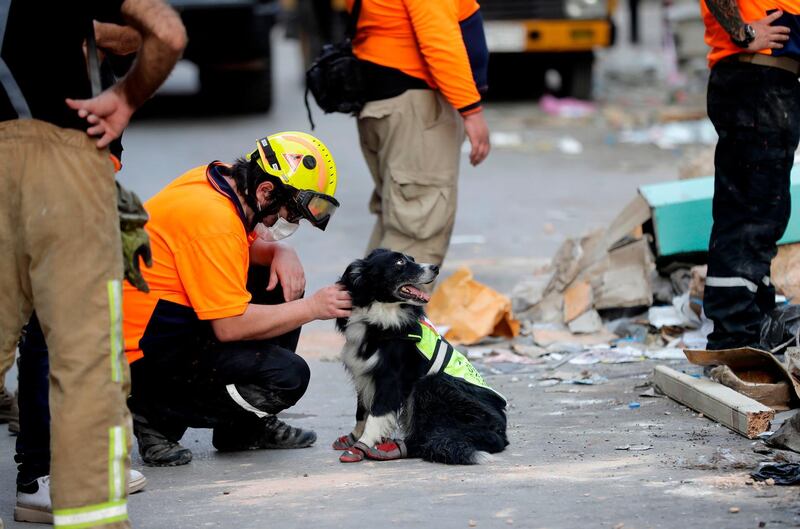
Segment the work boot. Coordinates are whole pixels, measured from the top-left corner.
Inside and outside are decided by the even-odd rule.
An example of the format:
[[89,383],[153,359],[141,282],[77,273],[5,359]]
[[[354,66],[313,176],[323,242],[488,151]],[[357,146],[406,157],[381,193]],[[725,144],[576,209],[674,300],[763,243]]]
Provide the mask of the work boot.
[[315,442],[317,437],[314,431],[306,430],[288,425],[273,415],[268,415],[258,421],[255,425],[248,428],[215,428],[212,440],[212,445],[220,451],[236,451],[262,449],[292,449],[309,447]]
[[311,430],[306,430],[291,426],[280,420],[275,415],[269,415],[263,419],[263,425],[264,429],[261,441],[261,447],[266,448],[303,448],[311,446],[316,440],[317,437],[315,432]]
[[[53,523],[52,505],[50,497],[50,476],[46,475],[37,479],[26,485],[18,485],[14,515],[15,521],[49,524]],[[146,486],[147,478],[140,472],[131,468],[128,483],[128,494],[133,494],[140,491]]]
[[175,441],[169,439],[150,424],[141,416],[133,415],[134,433],[138,442],[139,452],[145,464],[152,466],[177,466],[188,464],[192,459],[192,452]]
[[16,399],[6,388],[0,394],[0,424],[7,423],[9,424],[9,431],[12,433],[19,433],[19,412]]

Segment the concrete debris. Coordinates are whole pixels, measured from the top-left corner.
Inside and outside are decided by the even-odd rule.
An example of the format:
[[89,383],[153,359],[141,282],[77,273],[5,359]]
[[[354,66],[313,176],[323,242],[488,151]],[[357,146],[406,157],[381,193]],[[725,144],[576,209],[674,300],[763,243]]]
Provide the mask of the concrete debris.
[[769,446],[775,448],[789,450],[800,453],[800,414],[796,414],[785,422],[776,432],[766,439],[765,443]]
[[596,310],[588,310],[580,316],[569,322],[568,327],[570,331],[575,334],[594,334],[603,330],[603,325],[602,320],[599,314]]

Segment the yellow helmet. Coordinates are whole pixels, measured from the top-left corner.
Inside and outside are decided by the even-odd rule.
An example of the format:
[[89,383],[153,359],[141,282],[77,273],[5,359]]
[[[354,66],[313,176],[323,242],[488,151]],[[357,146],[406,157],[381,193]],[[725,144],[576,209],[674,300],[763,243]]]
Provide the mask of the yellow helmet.
[[327,147],[316,137],[302,132],[291,131],[278,133],[257,140],[257,149],[250,154],[248,158],[255,161],[264,172],[277,178],[292,192],[296,208],[300,214],[318,228],[324,230],[331,216],[340,204],[334,197],[337,184],[337,176],[335,162]]
[[332,156],[326,146],[317,138],[307,133],[290,131],[277,133],[257,141],[257,150],[250,154],[250,160],[257,155],[257,163],[266,173],[277,177],[285,184],[299,190],[309,190],[334,197],[337,183],[336,165]]

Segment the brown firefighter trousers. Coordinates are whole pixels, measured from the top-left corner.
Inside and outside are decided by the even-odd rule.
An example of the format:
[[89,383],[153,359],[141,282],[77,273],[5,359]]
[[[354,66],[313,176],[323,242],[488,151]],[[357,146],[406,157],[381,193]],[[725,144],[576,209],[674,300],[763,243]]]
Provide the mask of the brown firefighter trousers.
[[86,133],[35,120],[0,121],[0,333],[0,366],[8,360],[23,326],[36,309],[49,347],[52,462],[51,467],[51,495],[56,529],[129,528],[127,509],[127,478],[129,470],[130,416],[125,403],[131,381],[123,353],[121,326],[121,283],[123,272],[113,166],[106,150],[98,150]]
[[382,247],[412,255],[419,262],[441,265],[447,252],[455,220],[460,151],[464,138],[463,121],[457,112],[437,90],[411,89],[396,97],[367,103],[359,115],[358,124],[361,148],[374,181],[375,187],[370,203],[370,211],[377,216],[367,251]]

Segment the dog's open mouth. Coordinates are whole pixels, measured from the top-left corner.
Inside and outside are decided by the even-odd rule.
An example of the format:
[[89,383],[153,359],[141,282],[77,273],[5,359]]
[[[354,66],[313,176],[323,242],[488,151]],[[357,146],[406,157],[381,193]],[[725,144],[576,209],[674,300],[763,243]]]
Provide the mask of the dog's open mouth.
[[410,284],[407,284],[400,287],[398,291],[399,296],[405,299],[422,303],[427,303],[430,299],[430,295],[422,291],[415,286]]

